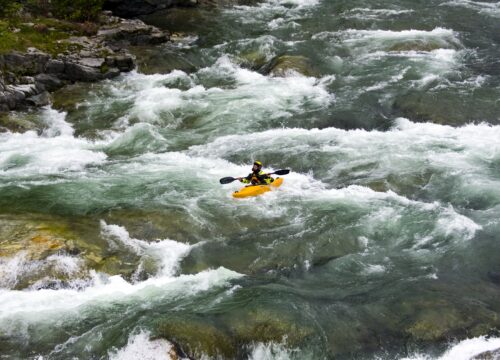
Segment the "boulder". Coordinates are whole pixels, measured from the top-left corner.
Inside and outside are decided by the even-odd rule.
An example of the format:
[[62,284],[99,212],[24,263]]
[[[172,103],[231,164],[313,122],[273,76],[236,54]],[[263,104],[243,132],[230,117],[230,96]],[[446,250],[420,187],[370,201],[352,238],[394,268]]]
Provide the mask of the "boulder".
[[497,350],[494,350],[483,352],[477,355],[473,356],[470,360],[499,360],[500,358],[500,349],[495,349]]
[[97,38],[103,39],[105,43],[112,47],[126,46],[131,45],[152,45],[162,43],[169,40],[169,34],[153,26],[148,25],[137,19],[132,20],[122,20],[121,22],[102,27],[97,34]]
[[36,51],[29,52],[24,54],[16,51],[2,55],[3,61],[4,70],[13,72],[17,74],[31,76],[35,75],[44,71],[46,65],[50,58],[50,55],[42,52]]
[[171,317],[160,321],[157,327],[157,333],[159,337],[164,338],[175,344],[178,349],[182,349],[182,352],[191,358],[197,359],[206,357],[213,358],[235,358],[237,350],[236,344],[227,333],[204,319],[185,316],[186,317]]
[[60,88],[64,85],[64,82],[57,77],[53,75],[44,73],[42,73],[35,76],[35,82],[38,83],[42,84],[47,91],[54,91]]
[[130,71],[135,67],[134,60],[131,55],[120,55],[115,57],[115,66],[121,71]]
[[45,72],[51,74],[60,74],[64,73],[65,67],[65,63],[63,62],[65,61],[52,59],[48,61],[46,65]]
[[65,62],[65,70],[64,75],[68,80],[73,81],[93,82],[105,78],[99,69],[71,62]]
[[313,71],[309,61],[306,57],[302,56],[283,55],[283,56],[276,57],[266,64],[259,69],[259,73],[260,72],[266,75],[279,76],[283,77],[288,75],[294,72],[301,74],[305,76],[316,76],[317,74]]
[[28,104],[39,107],[49,105],[50,103],[50,94],[46,91],[45,91],[41,93],[27,98],[26,101]]

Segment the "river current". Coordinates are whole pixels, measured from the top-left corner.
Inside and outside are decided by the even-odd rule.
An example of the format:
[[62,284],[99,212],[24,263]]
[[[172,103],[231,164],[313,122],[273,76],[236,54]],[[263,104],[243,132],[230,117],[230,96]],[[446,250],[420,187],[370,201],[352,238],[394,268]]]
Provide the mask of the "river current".
[[[54,104],[41,110],[11,114],[16,119],[28,118],[41,126],[42,132],[0,133],[0,359],[168,359],[173,341],[195,358],[284,359],[468,359],[482,352],[500,348],[500,121],[500,2],[457,0],[398,1],[270,0],[261,2],[194,9],[178,9],[145,17],[146,22],[174,31],[173,42],[154,48],[136,48],[139,69],[112,81],[68,86],[54,95]],[[280,188],[257,198],[235,199],[230,195],[242,184],[219,185],[220,177],[247,175],[254,160],[262,161],[266,170],[291,169]]]

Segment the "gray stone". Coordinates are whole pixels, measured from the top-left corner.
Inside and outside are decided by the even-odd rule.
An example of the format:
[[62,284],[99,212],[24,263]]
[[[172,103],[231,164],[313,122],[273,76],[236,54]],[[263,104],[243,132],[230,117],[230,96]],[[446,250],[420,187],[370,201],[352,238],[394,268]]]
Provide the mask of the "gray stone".
[[112,67],[114,68],[110,68],[104,75],[104,78],[109,79],[113,78],[120,75],[121,72],[120,71],[118,68]]
[[34,75],[43,71],[47,62],[51,58],[47,53],[39,52],[36,48],[32,48],[32,52],[24,54],[17,52],[13,52],[3,55],[4,64],[5,70],[13,72],[20,75]]
[[45,71],[48,73],[56,74],[60,74],[64,73],[65,69],[65,65],[63,61],[59,60],[49,60],[47,64],[46,65]]
[[115,57],[115,63],[117,68],[121,71],[131,71],[134,67],[134,61],[132,57],[133,56],[122,55],[120,55]]
[[36,76],[35,75],[35,79],[36,83],[38,83],[42,84],[47,91],[53,91],[58,89],[62,87],[64,84],[60,79],[55,76],[48,74],[43,73]]
[[22,84],[34,84],[35,82],[35,81],[34,77],[28,76],[23,76],[19,78],[19,82]]
[[78,64],[74,63],[67,62],[65,65],[65,75],[68,80],[73,81],[93,82],[98,80],[103,79],[103,75],[101,73],[98,69]]
[[26,100],[30,105],[39,106],[37,107],[49,105],[50,103],[50,94],[46,91],[43,92],[37,95],[32,96],[26,99]]
[[19,85],[11,86],[10,88],[14,93],[18,93],[19,92],[25,95],[23,96],[26,97],[38,94],[38,90],[34,84],[22,84],[24,85]]
[[86,66],[96,68],[100,68],[103,64],[105,61],[105,59],[103,58],[83,58],[79,60],[78,63],[84,66]]

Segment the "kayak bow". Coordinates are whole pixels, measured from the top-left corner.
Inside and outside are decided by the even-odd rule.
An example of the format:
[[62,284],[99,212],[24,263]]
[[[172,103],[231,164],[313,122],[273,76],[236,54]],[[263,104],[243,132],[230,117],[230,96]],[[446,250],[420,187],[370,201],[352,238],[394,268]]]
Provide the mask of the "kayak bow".
[[283,182],[283,178],[277,177],[271,184],[267,185],[252,185],[244,187],[239,190],[234,192],[233,195],[234,198],[240,198],[253,197],[258,196],[272,190],[274,188],[278,188]]

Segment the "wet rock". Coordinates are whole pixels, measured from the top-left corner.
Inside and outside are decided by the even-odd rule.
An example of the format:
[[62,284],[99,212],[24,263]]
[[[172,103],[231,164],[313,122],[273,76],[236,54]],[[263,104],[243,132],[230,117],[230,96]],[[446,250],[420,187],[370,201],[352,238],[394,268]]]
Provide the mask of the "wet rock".
[[295,346],[304,343],[308,337],[314,334],[313,329],[303,324],[299,321],[292,319],[285,314],[281,314],[277,312],[272,312],[265,309],[257,309],[236,317],[230,325],[231,329],[239,343],[250,344],[256,342],[272,342],[281,343],[285,340],[288,346]]
[[172,317],[167,319],[162,320],[157,327],[157,333],[159,337],[166,339],[177,345],[175,346],[189,356],[197,359],[206,357],[215,358],[219,357],[226,358],[234,358],[237,351],[236,342],[224,331],[206,321],[202,321],[202,319],[191,317],[186,317],[180,318]]
[[32,96],[26,99],[27,102],[32,105],[38,107],[45,106],[50,104],[50,94],[46,91],[43,92],[37,95]]
[[[0,115],[0,127],[4,128],[5,130],[19,132],[24,132],[32,130],[38,130],[38,125],[33,122],[21,117],[11,116],[7,113],[3,113],[5,114]],[[7,111],[11,109],[7,109]]]
[[35,81],[38,83],[42,84],[47,91],[54,91],[64,86],[64,82],[57,77],[53,75],[43,73],[36,76],[35,77]]
[[103,75],[98,69],[87,66],[82,65],[75,63],[65,63],[65,70],[64,74],[67,79],[71,81],[75,81],[92,82],[103,79]]
[[500,349],[496,349],[496,350],[487,351],[474,356],[469,360],[499,360],[500,358]]
[[265,75],[280,76],[286,76],[294,72],[300,73],[305,76],[313,76],[317,75],[313,70],[310,64],[309,59],[303,56],[298,56],[284,55],[282,56],[276,57],[259,69],[259,72]]
[[490,280],[494,283],[498,285],[500,285],[500,272],[498,271],[488,271],[487,275]]
[[128,56],[123,55],[115,57],[115,66],[121,71],[129,71],[133,69],[134,67],[134,62],[132,56]]

